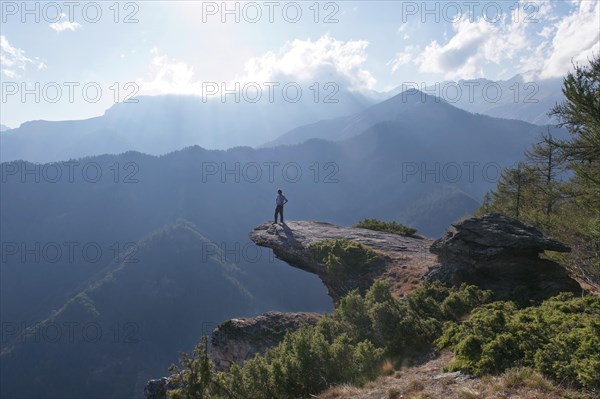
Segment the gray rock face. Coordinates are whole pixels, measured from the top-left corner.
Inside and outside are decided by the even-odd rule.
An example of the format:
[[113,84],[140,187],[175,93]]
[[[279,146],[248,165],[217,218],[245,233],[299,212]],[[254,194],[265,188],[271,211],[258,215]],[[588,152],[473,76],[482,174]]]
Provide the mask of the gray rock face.
[[228,320],[216,328],[211,335],[211,343],[212,347],[210,355],[218,371],[228,371],[233,364],[242,365],[244,361],[252,358],[257,354],[264,354],[267,350],[281,342],[287,331],[295,331],[303,324],[315,325],[322,316],[316,313],[292,313],[268,312],[260,316],[251,318],[240,318]]
[[167,399],[167,391],[173,389],[177,388],[173,383],[169,377],[163,377],[158,379],[149,380],[146,385],[144,389],[144,394],[146,399]]
[[[265,223],[255,228],[248,236],[258,245],[273,249],[275,255],[291,265],[318,275],[335,301],[350,291],[357,288],[364,291],[377,279],[387,280],[396,296],[406,295],[419,284],[429,265],[435,261],[429,250],[432,240],[422,237],[410,237],[358,228],[342,227],[327,223],[314,221],[289,221],[284,224]],[[325,266],[314,259],[309,248],[310,244],[329,239],[342,239],[355,241],[366,245],[373,249],[383,260],[380,266],[363,272],[359,275],[351,275],[333,279],[327,272]]]
[[520,289],[530,297],[548,297],[564,291],[577,293],[580,289],[579,284],[568,276],[567,272],[558,264],[548,259],[540,258],[540,254],[546,251],[569,252],[570,248],[556,240],[545,236],[538,230],[517,220],[495,214],[491,214],[465,220],[452,226],[442,237],[434,242],[430,248],[431,252],[437,255],[439,263],[433,266],[426,277],[428,280],[437,279],[454,284],[465,282],[489,289],[501,294],[513,293],[514,289]]

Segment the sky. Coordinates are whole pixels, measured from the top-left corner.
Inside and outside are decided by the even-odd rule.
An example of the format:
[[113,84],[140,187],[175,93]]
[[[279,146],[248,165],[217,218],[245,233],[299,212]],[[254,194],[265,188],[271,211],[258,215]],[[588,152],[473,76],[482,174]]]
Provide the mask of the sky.
[[564,76],[575,63],[585,64],[593,54],[600,54],[600,0],[528,1],[262,1],[82,1],[47,2],[0,1],[0,58],[1,102],[0,123],[13,128],[28,120],[60,120],[81,119],[101,115],[116,102],[130,101],[139,95],[177,94],[215,96],[214,87],[233,89],[251,84],[267,89],[269,82],[335,83],[362,93],[387,91],[402,85],[431,86],[437,82],[481,78],[505,80],[522,73],[529,82]]

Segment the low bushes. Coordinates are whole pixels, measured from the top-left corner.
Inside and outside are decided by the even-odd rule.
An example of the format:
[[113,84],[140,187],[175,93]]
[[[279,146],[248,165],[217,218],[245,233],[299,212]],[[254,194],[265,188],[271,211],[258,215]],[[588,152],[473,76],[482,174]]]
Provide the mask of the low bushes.
[[386,222],[375,219],[371,219],[367,218],[362,220],[357,223],[354,227],[367,229],[391,233],[406,236],[414,236],[417,231],[416,229],[398,223],[394,221],[390,222]]
[[590,389],[600,389],[600,298],[592,296],[581,298],[574,298],[569,294],[562,294],[544,302],[538,306],[519,309],[511,302],[496,302],[476,309],[465,323],[449,323],[445,326],[443,335],[437,340],[438,348],[450,348],[456,355],[449,368],[466,371],[477,375],[501,372],[514,366],[525,366],[534,368],[548,377],[557,381],[566,382]]

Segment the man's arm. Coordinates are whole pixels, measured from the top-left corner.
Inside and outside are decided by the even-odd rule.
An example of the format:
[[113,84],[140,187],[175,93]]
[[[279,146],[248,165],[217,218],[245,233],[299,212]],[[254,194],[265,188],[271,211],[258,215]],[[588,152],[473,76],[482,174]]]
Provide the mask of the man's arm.
[[284,200],[284,204],[286,204],[288,201],[288,199],[284,196],[283,195]]

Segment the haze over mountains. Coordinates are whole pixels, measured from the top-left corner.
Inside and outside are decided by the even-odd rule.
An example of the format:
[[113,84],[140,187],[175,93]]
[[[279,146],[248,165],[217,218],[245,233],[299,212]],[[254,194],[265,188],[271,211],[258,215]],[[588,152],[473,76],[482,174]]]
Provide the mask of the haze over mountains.
[[[298,102],[280,100],[271,102],[266,94],[256,103],[246,102],[240,93],[239,103],[232,94],[226,95],[224,102],[221,98],[173,95],[139,97],[137,103],[118,103],[107,110],[103,116],[77,121],[29,121],[1,136],[0,154],[3,161],[24,160],[35,162],[53,162],[86,156],[137,151],[153,155],[162,155],[194,144],[209,149],[225,149],[237,146],[269,146],[294,143],[310,138],[337,139],[349,137],[350,133],[336,134],[324,132],[338,118],[351,125],[361,118],[368,118],[352,128],[357,133],[377,120],[377,115],[369,116],[372,106],[405,92],[410,93],[421,85],[413,82],[404,84],[389,92],[360,94],[338,86],[333,90],[322,90],[316,98],[315,91],[303,85],[303,94]],[[509,80],[493,82],[485,79],[440,83],[432,87],[423,87],[424,93],[467,111],[502,118],[523,120],[535,124],[551,124],[547,112],[557,102],[562,101],[561,78],[531,82],[519,74]],[[404,95],[403,102],[414,103],[412,95]],[[397,112],[410,113],[408,105]],[[401,105],[397,100],[393,104]],[[310,133],[298,133],[302,130]]]
[[457,107],[467,111],[501,118],[522,120],[534,124],[551,124],[555,122],[547,115],[549,110],[557,103],[564,99],[562,92],[562,78],[538,79],[521,74],[517,74],[510,79],[495,81],[483,78],[453,81],[444,81],[431,85],[415,82],[407,82],[386,93],[380,93],[376,98],[383,100],[410,89],[419,89],[430,95],[435,96]]
[[[117,398],[142,396],[140,385],[176,360],[180,350],[190,351],[203,333],[203,322],[217,323],[234,316],[252,316],[267,310],[323,311],[332,308],[324,288],[315,277],[287,266],[251,245],[246,233],[272,216],[275,191],[280,186],[290,201],[286,208],[286,219],[326,220],[341,225],[352,225],[364,217],[394,220],[416,227],[420,233],[436,238],[453,221],[478,209],[482,195],[496,184],[501,169],[520,161],[523,150],[547,128],[514,119],[503,119],[471,113],[413,89],[368,107],[368,101],[357,100],[349,107],[338,105],[350,115],[329,119],[327,109],[288,117],[287,113],[263,115],[252,112],[251,105],[239,105],[244,112],[197,109],[199,99],[187,97],[146,98],[138,104],[118,104],[100,118],[67,122],[31,122],[2,136],[2,150],[16,159],[27,156],[31,162],[6,162],[2,164],[2,278],[0,282],[2,322],[15,328],[2,343],[2,374],[10,377],[2,388],[2,397],[24,392],[29,396],[67,398],[101,396]],[[95,325],[127,335],[139,330],[138,341],[64,341],[35,340],[19,326],[33,326],[40,321],[42,326]],[[276,129],[290,130],[266,147],[210,150],[195,146],[173,149],[193,142],[198,125],[208,132],[203,139],[221,143],[249,138],[266,142]],[[157,156],[131,151],[118,154],[90,156],[66,163],[67,158],[85,155],[85,151],[124,152],[133,142]],[[91,247],[102,249],[103,257],[95,262],[81,250]],[[551,128],[555,137],[566,134],[563,129]],[[59,163],[35,165],[51,158]],[[138,262],[124,262],[130,253]],[[237,127],[248,129],[228,136]],[[66,249],[75,248],[75,261]],[[283,129],[294,122],[303,126]],[[74,142],[77,132],[87,132]],[[63,249],[57,260],[55,248]]]
[[539,125],[556,123],[548,114],[549,110],[556,104],[564,100],[564,96],[561,91],[563,79],[559,78],[545,79],[546,80],[531,79],[519,74],[506,81],[491,81],[486,79],[468,80],[461,80],[457,82],[443,82],[437,87],[432,87],[432,93],[436,93],[456,107],[475,113],[479,113],[500,118],[517,119]]
[[1,154],[3,162],[21,159],[36,162],[51,162],[86,156],[134,151],[155,155],[165,154],[194,144],[211,149],[225,149],[237,146],[254,146],[274,138],[286,131],[303,124],[322,119],[350,114],[363,109],[372,103],[366,97],[341,89],[331,97],[338,102],[327,102],[328,92],[321,91],[315,102],[315,93],[305,86],[298,102],[286,101],[281,98],[274,98],[272,102],[265,93],[259,102],[252,103],[244,99],[240,93],[237,102],[233,94],[226,96],[224,101],[220,98],[204,98],[197,96],[167,95],[138,97],[138,103],[117,103],[101,116],[77,121],[29,121],[2,137]]

